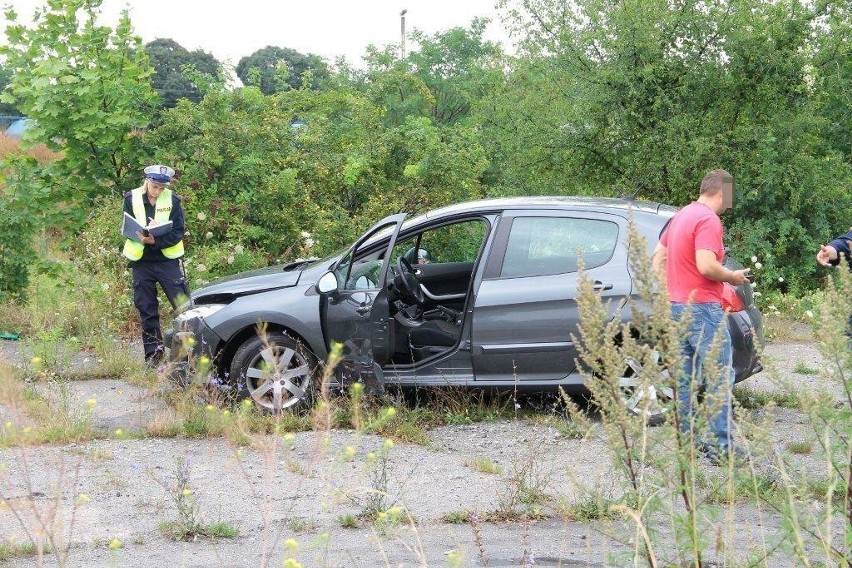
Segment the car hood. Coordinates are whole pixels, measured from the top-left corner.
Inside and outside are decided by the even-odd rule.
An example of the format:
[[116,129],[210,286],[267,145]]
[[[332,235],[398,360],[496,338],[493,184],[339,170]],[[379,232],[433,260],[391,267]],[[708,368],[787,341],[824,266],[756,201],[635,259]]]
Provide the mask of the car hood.
[[232,301],[235,297],[295,286],[298,282],[302,273],[301,265],[288,264],[284,265],[277,265],[261,269],[239,273],[210,283],[192,292],[192,298],[194,302],[205,303],[227,303]]

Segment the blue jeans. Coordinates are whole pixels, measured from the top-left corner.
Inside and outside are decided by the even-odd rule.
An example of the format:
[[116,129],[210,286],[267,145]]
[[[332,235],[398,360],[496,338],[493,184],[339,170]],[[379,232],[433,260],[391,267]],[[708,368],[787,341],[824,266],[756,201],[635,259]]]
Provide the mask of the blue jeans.
[[[685,335],[681,340],[681,348],[684,361],[683,373],[678,379],[677,387],[678,409],[681,431],[688,434],[693,430],[696,399],[698,392],[703,390],[705,399],[712,400],[718,406],[709,418],[709,427],[715,438],[714,445],[725,451],[730,445],[732,389],[735,377],[733,366],[731,337],[727,326],[726,315],[720,304],[714,303],[687,304],[671,302],[672,319],[679,322],[687,311],[692,315]],[[722,340],[716,361],[706,361],[715,337],[721,326]],[[705,377],[703,369],[704,365],[711,365],[714,370],[711,376]]]

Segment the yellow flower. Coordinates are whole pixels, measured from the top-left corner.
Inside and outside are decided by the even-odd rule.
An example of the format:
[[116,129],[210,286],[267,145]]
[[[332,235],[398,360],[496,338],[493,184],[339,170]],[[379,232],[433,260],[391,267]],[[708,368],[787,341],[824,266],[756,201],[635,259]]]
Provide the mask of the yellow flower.
[[377,518],[381,521],[385,520],[388,516],[388,513],[384,511],[380,511],[377,516],[379,517]]
[[78,501],[77,499],[78,504],[84,504],[88,502],[89,502],[90,498],[88,494],[83,493],[78,496]]
[[285,568],[302,568],[302,566],[299,562],[292,558],[288,558],[284,561],[283,566]]
[[394,445],[394,444],[393,440],[389,439],[386,439],[384,443],[384,447],[388,449],[392,448]]
[[363,383],[354,383],[351,387],[351,392],[355,395],[361,394],[363,392],[364,388],[364,387]]
[[182,492],[183,496],[188,496],[192,495],[193,491],[189,488],[184,488]]
[[5,428],[10,431],[13,427],[13,423],[11,421],[7,421],[5,424]]
[[283,439],[286,443],[291,444],[295,441],[295,435],[292,433],[288,433],[283,436]]
[[209,411],[213,411],[215,410],[215,406],[211,404],[207,404],[209,405],[206,405],[206,410]]
[[389,418],[393,418],[396,414],[397,412],[395,408],[393,407],[388,407],[385,412],[387,417]]
[[289,551],[293,552],[297,551],[299,546],[296,540],[292,538],[290,538],[285,541],[285,545]]
[[355,448],[351,446],[347,446],[345,449],[344,453],[344,457],[348,460],[350,460],[354,458],[356,454],[356,452]]
[[209,357],[205,356],[201,356],[198,361],[199,367],[206,367],[210,365],[210,361]]
[[119,428],[115,430],[115,436],[118,437],[122,437],[124,433],[122,429],[120,428]]
[[401,508],[397,506],[394,506],[390,508],[388,512],[391,516],[396,517],[400,516],[402,512]]
[[32,427],[28,426],[23,429],[23,432],[28,434],[29,433],[32,431]]
[[121,540],[114,538],[109,544],[109,549],[114,550],[123,548],[123,544]]
[[97,403],[97,399],[93,397],[87,400],[86,403],[89,408],[93,408]]
[[223,416],[229,416],[230,414],[230,410],[228,409],[224,409],[222,412]]

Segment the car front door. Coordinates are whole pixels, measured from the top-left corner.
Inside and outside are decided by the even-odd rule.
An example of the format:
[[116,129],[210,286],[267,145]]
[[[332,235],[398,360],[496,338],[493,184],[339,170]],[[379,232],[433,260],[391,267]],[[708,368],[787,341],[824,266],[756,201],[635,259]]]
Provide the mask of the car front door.
[[333,274],[336,281],[333,289],[324,292],[321,307],[325,339],[330,350],[336,342],[342,345],[342,359],[338,374],[346,381],[363,380],[371,387],[374,378],[381,385],[381,364],[387,362],[393,354],[393,337],[390,329],[388,291],[387,287],[390,252],[393,247],[405,214],[398,214],[384,218],[366,232],[325,278]]
[[560,211],[518,211],[506,213],[501,220],[476,296],[471,335],[473,368],[477,381],[543,381],[563,379],[574,370],[577,351],[572,338],[577,332],[579,319],[576,301],[579,280],[578,261],[583,258],[587,275],[604,296],[620,299],[630,294],[631,282],[627,268],[626,221],[623,217],[601,213]]

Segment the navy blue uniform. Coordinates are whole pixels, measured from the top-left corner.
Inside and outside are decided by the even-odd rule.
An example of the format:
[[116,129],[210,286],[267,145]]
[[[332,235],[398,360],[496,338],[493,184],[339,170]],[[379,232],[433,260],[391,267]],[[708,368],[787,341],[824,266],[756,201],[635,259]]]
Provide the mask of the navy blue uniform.
[[[175,245],[183,238],[185,226],[184,216],[180,198],[172,191],[172,206],[169,218],[173,224],[171,232],[156,238],[154,245],[144,245],[142,257],[136,261],[128,261],[132,272],[132,281],[135,307],[139,310],[143,337],[143,345],[146,362],[157,363],[162,359],[164,350],[159,317],[159,304],[156,286],[159,282],[174,310],[180,297],[189,298],[189,291],[180,264],[180,259],[168,259],[162,254],[162,249]],[[143,200],[147,220],[155,217],[155,208],[145,196]],[[124,211],[132,216],[133,212],[131,192],[126,192],[124,199]]]

